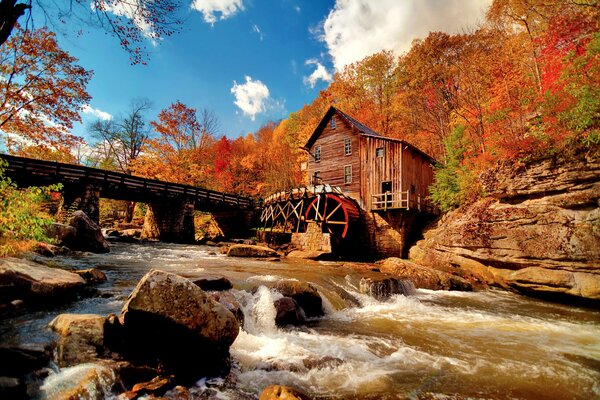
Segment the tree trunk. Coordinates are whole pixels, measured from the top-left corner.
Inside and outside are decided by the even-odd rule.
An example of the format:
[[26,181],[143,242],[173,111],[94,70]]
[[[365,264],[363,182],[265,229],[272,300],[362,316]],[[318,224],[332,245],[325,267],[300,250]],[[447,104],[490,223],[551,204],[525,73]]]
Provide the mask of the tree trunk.
[[31,8],[31,6],[26,4],[16,4],[16,0],[0,0],[0,47],[8,39],[19,17],[25,14],[26,10]]

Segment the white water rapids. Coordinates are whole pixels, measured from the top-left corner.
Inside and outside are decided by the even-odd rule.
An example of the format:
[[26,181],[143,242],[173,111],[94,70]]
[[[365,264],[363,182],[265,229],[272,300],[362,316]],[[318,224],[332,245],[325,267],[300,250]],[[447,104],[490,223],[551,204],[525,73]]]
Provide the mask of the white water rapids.
[[[174,245],[114,245],[111,254],[87,256],[77,259],[55,259],[58,264],[82,267],[96,266],[107,273],[109,281],[98,288],[109,298],[85,299],[56,310],[32,313],[0,323],[0,341],[7,342],[43,341],[52,335],[43,328],[49,319],[62,312],[95,313],[119,312],[124,300],[141,276],[151,268],[158,268],[191,277],[204,272],[224,275],[234,283],[234,294],[243,307],[245,323],[231,349],[232,373],[224,379],[201,380],[189,390],[197,398],[255,399],[263,388],[271,384],[282,384],[294,386],[317,398],[440,398],[555,399],[559,398],[592,399],[600,397],[600,311],[554,304],[495,290],[475,293],[418,290],[414,296],[396,296],[384,303],[357,292],[358,281],[366,273],[350,270],[334,263],[296,262],[268,262],[229,258],[212,253],[215,248]],[[273,302],[281,295],[265,286],[281,279],[294,279],[314,283],[324,300],[325,316],[311,321],[304,327],[276,328]],[[359,306],[348,305],[339,294],[342,289],[358,300]]]

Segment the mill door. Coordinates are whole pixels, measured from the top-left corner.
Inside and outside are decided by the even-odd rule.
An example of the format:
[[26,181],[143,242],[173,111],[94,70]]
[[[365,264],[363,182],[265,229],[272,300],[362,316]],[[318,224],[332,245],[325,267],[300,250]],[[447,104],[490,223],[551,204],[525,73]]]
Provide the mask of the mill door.
[[385,181],[381,182],[381,191],[384,195],[384,201],[386,202],[385,207],[387,208],[391,208],[392,206],[392,182],[390,181]]

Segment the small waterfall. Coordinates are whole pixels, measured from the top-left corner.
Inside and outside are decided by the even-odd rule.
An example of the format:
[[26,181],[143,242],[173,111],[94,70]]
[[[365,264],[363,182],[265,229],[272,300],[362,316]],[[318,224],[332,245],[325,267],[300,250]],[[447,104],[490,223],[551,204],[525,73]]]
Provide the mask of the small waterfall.
[[249,293],[245,292],[245,300],[244,313],[246,317],[244,325],[244,330],[249,333],[256,334],[272,333],[277,331],[275,322],[276,312],[274,305],[274,301],[282,295],[275,293],[265,286],[261,285],[253,295]]
[[49,376],[40,388],[41,394],[41,398],[45,400],[56,400],[68,398],[83,398],[96,399],[105,398],[109,393],[116,380],[115,372],[110,368],[99,363],[88,363],[62,369],[59,373]]
[[387,300],[393,295],[400,294],[407,296],[415,294],[416,290],[414,285],[411,281],[394,278],[387,278],[376,280],[369,278],[362,278],[359,285],[361,293],[366,294],[380,301]]

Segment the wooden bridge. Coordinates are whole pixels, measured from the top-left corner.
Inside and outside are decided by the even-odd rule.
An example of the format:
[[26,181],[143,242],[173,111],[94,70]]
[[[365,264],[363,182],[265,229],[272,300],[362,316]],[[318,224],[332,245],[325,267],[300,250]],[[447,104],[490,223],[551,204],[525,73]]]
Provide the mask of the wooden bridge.
[[214,209],[230,208],[237,209],[252,209],[255,205],[253,199],[197,187],[135,176],[117,172],[77,165],[0,154],[0,158],[8,162],[5,172],[19,187],[42,186],[57,183],[65,185],[94,185],[101,193],[101,197],[115,199],[148,203],[160,199],[178,198],[182,196],[192,198],[197,208],[208,211]]
[[[5,169],[5,174],[13,180],[19,187],[40,186],[59,183],[63,185],[63,196],[65,205],[70,208],[72,204],[85,211],[94,221],[99,222],[99,198],[105,198],[146,203],[150,205],[157,225],[163,231],[158,233],[161,239],[187,242],[193,240],[193,211],[197,210],[210,212],[214,214],[233,215],[237,212],[246,211],[252,212],[258,204],[250,198],[197,187],[135,176],[117,172],[77,165],[0,154],[0,158],[5,160],[8,164]],[[186,231],[186,238],[181,240],[182,230]],[[190,228],[190,216],[192,220]]]

